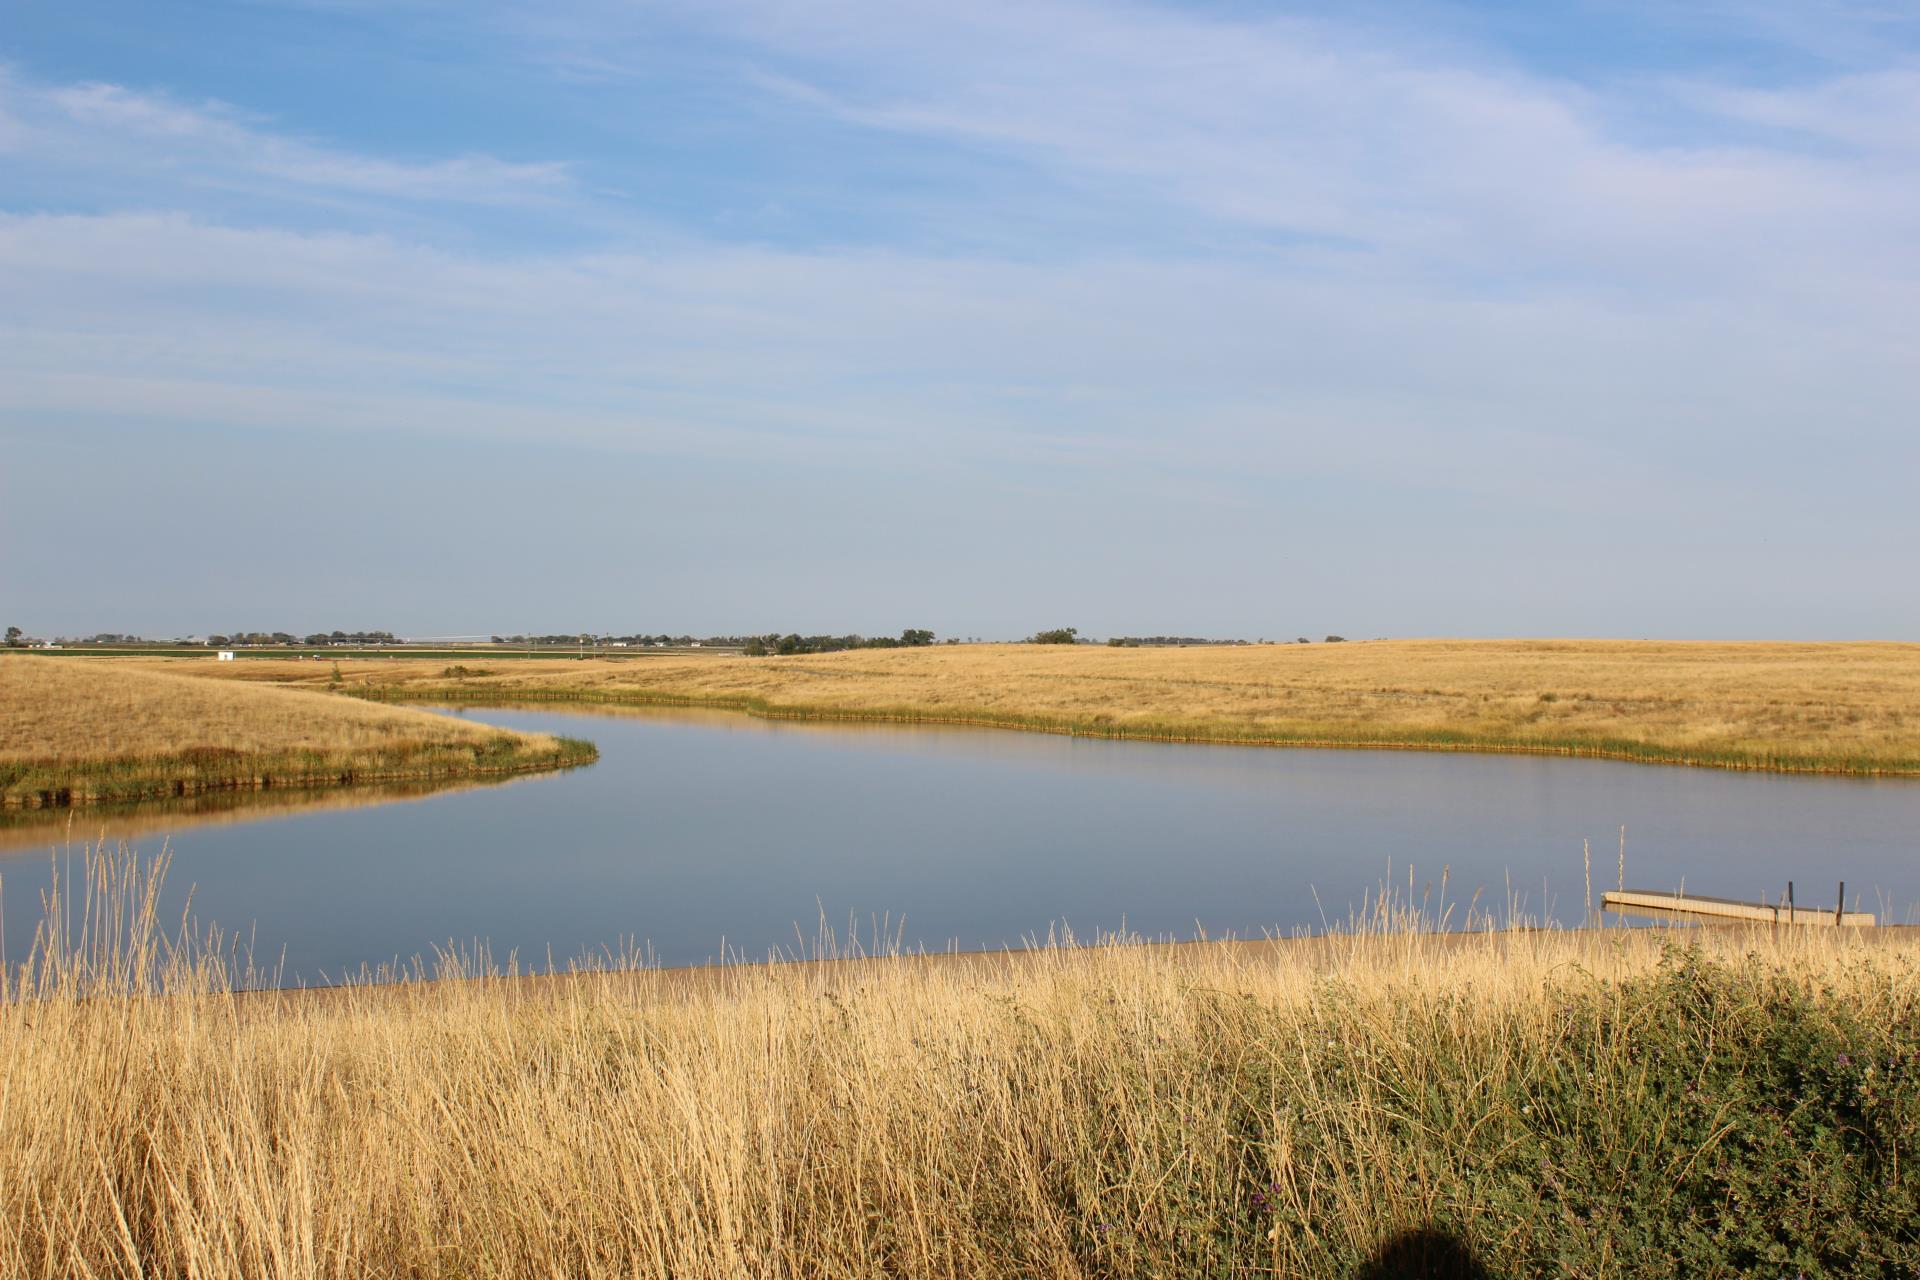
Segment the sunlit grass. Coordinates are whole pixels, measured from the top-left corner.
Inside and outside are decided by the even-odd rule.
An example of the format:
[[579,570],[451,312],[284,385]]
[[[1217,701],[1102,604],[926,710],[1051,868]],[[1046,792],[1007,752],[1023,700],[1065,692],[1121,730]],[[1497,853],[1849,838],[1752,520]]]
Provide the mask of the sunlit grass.
[[160,928],[154,875],[120,856],[92,862],[92,891],[51,901],[37,950],[0,988],[0,1276],[1125,1277],[1350,1276],[1385,1237],[1418,1226],[1459,1238],[1497,1275],[1672,1276],[1904,1274],[1920,1262],[1913,1154],[1920,1118],[1920,945],[1903,932],[1421,934],[1421,917],[1396,906],[1355,937],[1261,944],[1049,949],[1023,956],[852,961],[681,973],[635,970],[534,981],[511,979],[475,957],[443,957],[438,980],[310,993],[236,993],[246,961],[221,935]]

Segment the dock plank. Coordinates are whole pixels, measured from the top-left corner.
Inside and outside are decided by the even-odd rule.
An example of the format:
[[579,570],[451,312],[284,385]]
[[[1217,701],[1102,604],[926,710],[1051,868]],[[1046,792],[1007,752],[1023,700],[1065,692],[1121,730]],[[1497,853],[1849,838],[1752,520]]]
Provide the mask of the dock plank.
[[1874,927],[1877,918],[1869,912],[1837,912],[1832,908],[1777,905],[1699,895],[1646,890],[1605,891],[1602,896],[1602,908],[1609,911],[1723,920],[1733,922],[1811,926]]

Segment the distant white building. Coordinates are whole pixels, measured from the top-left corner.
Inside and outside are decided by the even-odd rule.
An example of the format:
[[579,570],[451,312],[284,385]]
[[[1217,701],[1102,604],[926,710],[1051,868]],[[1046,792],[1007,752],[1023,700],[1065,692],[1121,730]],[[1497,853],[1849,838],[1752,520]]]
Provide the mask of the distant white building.
[[234,650],[218,650],[217,655],[217,661],[233,661],[235,657]]

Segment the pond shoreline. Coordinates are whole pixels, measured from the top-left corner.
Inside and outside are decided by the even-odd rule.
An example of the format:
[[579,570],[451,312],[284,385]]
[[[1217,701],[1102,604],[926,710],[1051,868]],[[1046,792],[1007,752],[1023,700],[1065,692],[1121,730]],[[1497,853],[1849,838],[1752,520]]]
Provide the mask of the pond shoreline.
[[1612,943],[1641,946],[1664,939],[1683,945],[1707,939],[1773,945],[1803,936],[1809,945],[1897,948],[1920,940],[1920,924],[1885,924],[1829,930],[1732,922],[1664,922],[1635,925],[1596,924],[1583,927],[1531,926],[1445,930],[1339,931],[1261,938],[1137,939],[840,957],[799,957],[673,965],[574,968],[560,971],[454,975],[404,975],[295,986],[237,989],[231,994],[242,999],[367,996],[429,991],[448,985],[495,988],[516,998],[561,998],[573,987],[630,984],[661,998],[705,998],[735,994],[773,982],[799,982],[831,988],[852,986],[905,969],[919,973],[947,973],[989,981],[1035,973],[1047,966],[1096,965],[1107,962],[1217,960],[1239,965],[1307,966],[1330,971],[1361,961],[1418,964],[1484,947],[1504,955],[1514,948],[1567,947],[1581,952]]
[[1481,754],[1600,760],[1655,766],[1719,769],[1732,772],[1858,778],[1920,778],[1920,763],[1887,765],[1841,764],[1785,755],[1753,757],[1678,749],[1636,742],[1548,743],[1474,736],[1458,731],[1438,731],[1416,736],[1371,734],[1364,732],[1281,736],[1222,733],[1218,728],[1112,724],[1082,719],[1007,715],[984,711],[929,712],[904,708],[860,708],[774,703],[757,697],[701,696],[633,691],[607,692],[588,688],[503,692],[461,686],[407,687],[397,695],[387,687],[369,685],[344,688],[346,696],[384,705],[429,707],[458,705],[463,709],[531,709],[563,704],[699,709],[738,714],[769,721],[976,728],[1117,741],[1288,749],[1365,750]]

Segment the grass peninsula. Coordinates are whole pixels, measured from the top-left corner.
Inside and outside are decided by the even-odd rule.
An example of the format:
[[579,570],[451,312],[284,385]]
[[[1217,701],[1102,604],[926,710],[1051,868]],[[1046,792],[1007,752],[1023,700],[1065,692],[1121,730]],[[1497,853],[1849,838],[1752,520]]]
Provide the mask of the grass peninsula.
[[409,708],[383,706],[299,689],[196,679],[173,671],[92,660],[10,655],[0,658],[0,807],[17,808],[132,802],[233,790],[293,787],[307,788],[382,781],[446,779],[547,769],[591,761],[591,744],[547,735],[510,732]]
[[713,706],[769,717],[981,725],[1048,732],[1168,741],[1535,753],[1741,769],[1864,775],[1920,775],[1920,645],[1894,643],[1663,642],[1606,640],[1390,640],[1338,644],[1133,648],[1074,645],[954,645],[765,658],[679,655],[490,663],[483,653],[456,664],[399,659],[343,662],[338,686],[322,663],[262,660],[227,663],[110,659],[241,681],[328,687],[387,702],[592,702]]

